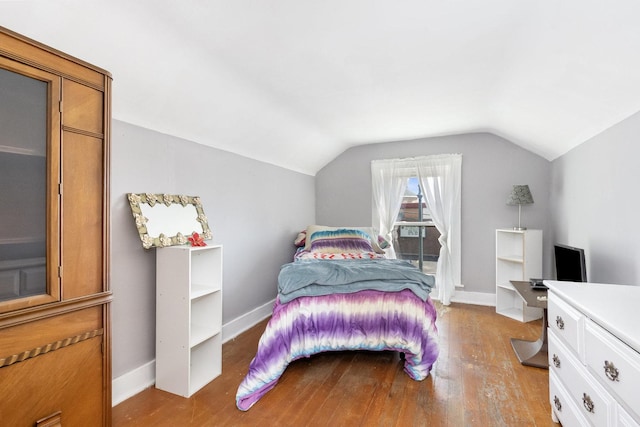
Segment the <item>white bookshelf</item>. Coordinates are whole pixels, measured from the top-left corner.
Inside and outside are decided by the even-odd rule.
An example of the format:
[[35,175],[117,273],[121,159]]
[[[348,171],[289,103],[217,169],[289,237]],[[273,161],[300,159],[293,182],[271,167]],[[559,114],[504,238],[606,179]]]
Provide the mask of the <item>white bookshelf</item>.
[[496,313],[524,322],[534,320],[542,317],[542,308],[528,307],[509,281],[528,281],[532,278],[542,278],[542,230],[527,230],[497,229],[496,234]]
[[222,370],[221,341],[222,319],[222,245],[213,245],[204,247],[174,246],[156,249],[156,388],[188,398],[219,375]]

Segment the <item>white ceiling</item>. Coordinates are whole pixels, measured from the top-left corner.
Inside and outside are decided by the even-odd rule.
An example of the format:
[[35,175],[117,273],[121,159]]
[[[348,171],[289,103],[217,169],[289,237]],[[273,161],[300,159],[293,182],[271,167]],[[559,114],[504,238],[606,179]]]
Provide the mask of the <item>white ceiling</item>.
[[312,175],[346,149],[354,145],[478,131],[490,131],[551,160],[640,110],[640,2],[636,0],[236,0],[0,0],[0,25],[13,30],[109,70],[114,77],[113,116],[117,119]]

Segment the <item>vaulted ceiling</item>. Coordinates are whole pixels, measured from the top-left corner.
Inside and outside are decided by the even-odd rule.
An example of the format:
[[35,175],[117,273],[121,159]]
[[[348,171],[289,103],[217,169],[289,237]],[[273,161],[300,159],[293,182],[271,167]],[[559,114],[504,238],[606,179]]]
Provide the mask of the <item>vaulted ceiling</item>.
[[113,115],[116,119],[312,175],[343,151],[355,145],[479,131],[492,132],[551,160],[640,110],[640,2],[633,0],[277,0],[0,0],[0,25],[109,70],[113,76]]

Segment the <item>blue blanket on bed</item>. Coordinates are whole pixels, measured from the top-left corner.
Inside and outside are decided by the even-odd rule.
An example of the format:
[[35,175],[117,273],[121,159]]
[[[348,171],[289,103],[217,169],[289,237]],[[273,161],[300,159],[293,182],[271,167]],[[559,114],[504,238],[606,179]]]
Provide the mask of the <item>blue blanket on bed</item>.
[[364,290],[373,290],[397,292],[408,288],[425,302],[435,281],[433,276],[427,275],[407,261],[391,259],[365,259],[363,260],[299,260],[282,266],[278,279],[279,302],[285,303],[302,296],[314,296],[327,295],[335,293],[352,293]]

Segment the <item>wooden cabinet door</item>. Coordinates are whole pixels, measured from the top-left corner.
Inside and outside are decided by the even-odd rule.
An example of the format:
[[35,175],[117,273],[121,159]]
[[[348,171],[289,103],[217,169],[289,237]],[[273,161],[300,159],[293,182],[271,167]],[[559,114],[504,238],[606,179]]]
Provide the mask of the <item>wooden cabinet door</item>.
[[64,300],[97,293],[103,291],[103,193],[104,189],[103,176],[103,147],[102,140],[94,137],[65,131],[62,140],[62,287]]
[[0,330],[0,384],[4,392],[0,401],[0,426],[33,426],[36,421],[61,411],[62,426],[101,426],[105,418],[104,392],[105,366],[103,359],[103,349],[107,338],[102,307],[98,306],[71,312],[45,319],[5,328]]

